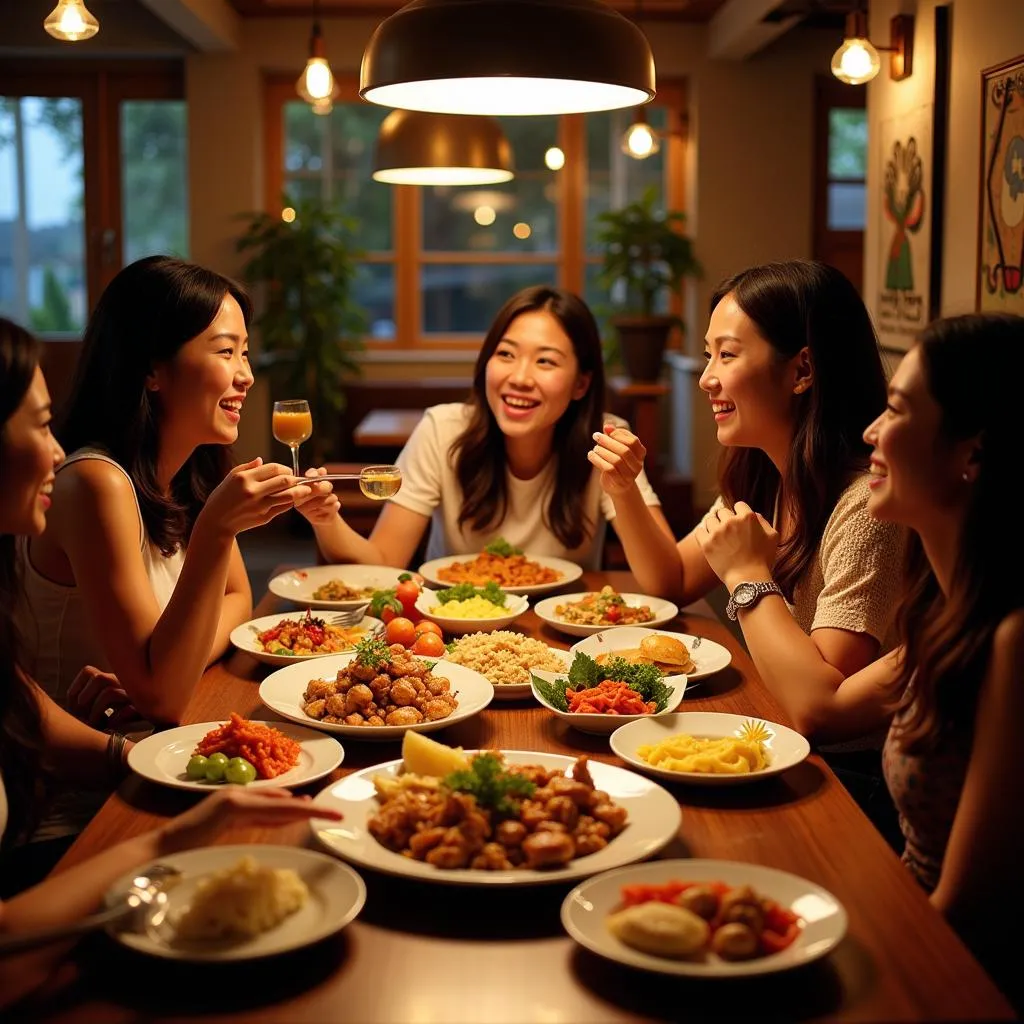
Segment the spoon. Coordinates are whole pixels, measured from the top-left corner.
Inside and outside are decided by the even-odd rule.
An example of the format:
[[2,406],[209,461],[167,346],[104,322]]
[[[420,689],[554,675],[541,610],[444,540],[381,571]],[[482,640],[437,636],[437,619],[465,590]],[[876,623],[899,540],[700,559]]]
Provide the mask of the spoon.
[[124,903],[92,914],[72,923],[37,929],[21,934],[0,937],[0,955],[19,953],[30,949],[104,928],[122,920],[133,917],[140,918],[135,924],[147,924],[150,917],[158,913],[163,920],[167,899],[166,888],[172,888],[181,879],[180,871],[167,865],[155,864],[148,869],[147,874],[135,877],[125,895]]

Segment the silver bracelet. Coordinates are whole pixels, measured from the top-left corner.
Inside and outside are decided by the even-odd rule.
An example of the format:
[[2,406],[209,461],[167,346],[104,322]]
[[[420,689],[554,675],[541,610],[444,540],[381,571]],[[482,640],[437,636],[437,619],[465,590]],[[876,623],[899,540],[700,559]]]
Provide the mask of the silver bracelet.
[[118,780],[125,774],[124,753],[127,737],[123,734],[116,732],[110,732],[106,748],[106,758],[109,773],[112,779]]

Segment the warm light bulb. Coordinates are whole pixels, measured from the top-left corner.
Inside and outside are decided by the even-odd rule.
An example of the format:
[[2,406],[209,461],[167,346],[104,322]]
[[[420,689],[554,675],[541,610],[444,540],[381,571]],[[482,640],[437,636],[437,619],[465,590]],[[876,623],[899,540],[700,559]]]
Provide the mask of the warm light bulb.
[[44,22],[44,28],[51,36],[64,41],[80,41],[94,36],[99,30],[99,22],[86,8],[83,0],[60,0]]
[[657,135],[646,122],[635,122],[627,130],[623,138],[622,146],[623,152],[636,159],[644,159],[658,152],[660,145]]
[[833,56],[831,63],[831,69],[834,76],[845,83],[856,85],[863,84],[874,78],[880,71],[880,58],[877,50],[866,38],[854,37],[845,39]]
[[530,225],[525,222],[517,222],[512,229],[514,237],[520,240],[524,240],[529,238],[531,234],[531,230]]
[[312,112],[317,115],[329,115],[333,109],[333,99],[329,96],[311,104]]
[[496,212],[491,206],[483,205],[474,210],[474,219],[479,226],[490,226],[495,222],[496,216]]
[[282,220],[287,223],[293,223],[296,217],[296,211],[291,207],[285,207],[281,213]]
[[327,61],[324,57],[311,56],[296,86],[300,94],[310,102],[320,101],[331,97],[334,87],[334,77]]
[[561,169],[565,163],[565,153],[557,146],[552,146],[545,151],[544,158],[545,164],[551,170],[556,171]]

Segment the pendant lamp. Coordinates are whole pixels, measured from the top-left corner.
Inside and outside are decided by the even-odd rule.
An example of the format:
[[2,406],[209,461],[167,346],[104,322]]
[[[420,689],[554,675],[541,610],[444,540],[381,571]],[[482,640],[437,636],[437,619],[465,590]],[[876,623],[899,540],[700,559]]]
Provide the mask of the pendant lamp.
[[483,185],[509,181],[513,176],[512,150],[498,122],[489,117],[440,114],[395,109],[381,123],[378,135],[372,176],[375,180],[392,184],[445,185]]
[[362,56],[359,94],[368,101],[397,108],[452,114],[532,115],[576,113],[623,108],[648,102],[655,95],[655,67],[650,45],[640,28],[601,0],[411,0],[377,27]]
[[660,151],[660,140],[659,135],[648,123],[644,109],[640,107],[636,111],[632,122],[623,135],[621,146],[622,151],[633,158],[639,160],[645,159]]
[[[296,89],[299,96],[312,105],[321,104],[332,99],[335,89],[335,80],[325,53],[325,48],[319,20],[315,12],[310,41],[310,55],[306,65],[296,84]],[[314,11],[318,11],[318,4],[314,5]]]
[[87,9],[83,0],[59,0],[52,12],[44,20],[44,28],[48,34],[63,41],[73,42],[91,38],[99,31],[99,23],[95,16]]

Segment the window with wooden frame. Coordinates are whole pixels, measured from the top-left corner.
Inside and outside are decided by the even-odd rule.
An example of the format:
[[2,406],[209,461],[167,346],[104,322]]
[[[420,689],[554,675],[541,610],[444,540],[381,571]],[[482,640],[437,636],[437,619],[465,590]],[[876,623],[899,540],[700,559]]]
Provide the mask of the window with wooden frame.
[[[595,215],[636,199],[651,184],[657,188],[663,206],[685,210],[685,91],[682,83],[659,83],[657,98],[646,110],[649,122],[664,133],[659,153],[638,162],[621,151],[621,139],[633,116],[633,110],[557,117],[498,117],[513,150],[515,178],[506,184],[478,187],[391,186],[371,180],[376,134],[389,109],[360,101],[356,78],[337,79],[342,92],[329,115],[318,115],[295,94],[293,77],[268,76],[265,82],[266,209],[280,213],[295,199],[316,197],[339,205],[360,222],[359,243],[366,255],[355,298],[368,314],[370,348],[475,348],[498,308],[515,291],[530,284],[554,283],[582,294],[599,315],[609,296],[595,283],[601,257],[595,243]],[[557,170],[549,154],[557,146],[565,160]],[[681,299],[671,300],[678,313]]]
[[816,80],[814,198],[814,257],[842,270],[861,292],[863,285],[864,235],[866,212],[867,113],[865,88],[844,84],[830,75],[821,75]]
[[183,64],[179,61],[7,61],[0,68],[0,312],[44,335],[79,334],[102,289],[124,264],[151,253],[188,255],[187,128]]

